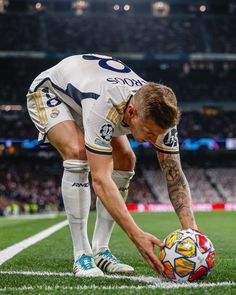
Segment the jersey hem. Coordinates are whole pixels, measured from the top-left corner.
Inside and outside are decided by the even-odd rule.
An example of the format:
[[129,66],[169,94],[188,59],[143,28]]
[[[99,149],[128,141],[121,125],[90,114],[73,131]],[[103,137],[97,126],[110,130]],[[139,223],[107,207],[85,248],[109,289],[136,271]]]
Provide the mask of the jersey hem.
[[159,152],[169,154],[179,154],[179,151],[170,151],[159,149],[159,148],[155,146],[156,150]]
[[93,149],[89,147],[86,145],[85,146],[86,150],[87,150],[94,153],[99,154],[108,155],[112,155],[112,152],[108,152],[100,150]]

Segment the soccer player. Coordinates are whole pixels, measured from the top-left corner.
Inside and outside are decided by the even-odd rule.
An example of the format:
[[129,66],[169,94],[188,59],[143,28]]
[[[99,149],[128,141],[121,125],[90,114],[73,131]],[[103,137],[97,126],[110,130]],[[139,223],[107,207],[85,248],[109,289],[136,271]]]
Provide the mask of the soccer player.
[[[183,228],[197,228],[191,207],[191,197],[188,184],[182,170],[178,153],[178,142],[176,126],[180,117],[175,95],[171,89],[163,85],[152,83],[148,83],[131,70],[128,66],[116,59],[108,56],[89,54],[70,56],[53,67],[41,73],[31,84],[27,97],[28,110],[32,120],[39,131],[39,141],[44,142],[48,141],[57,149],[63,160],[64,172],[62,180],[62,192],[65,209],[69,223],[73,243],[74,259],[73,271],[76,276],[101,276],[106,272],[132,272],[133,268],[116,258],[109,249],[109,242],[115,221],[120,225],[152,268],[158,272],[163,272],[163,266],[154,253],[154,245],[162,247],[163,243],[154,236],[143,231],[135,222],[128,211],[125,204],[130,181],[134,174],[135,156],[125,135],[131,133],[138,142],[150,141],[156,148],[159,161],[166,178],[170,199],[177,214]],[[88,176],[91,170],[93,188],[97,196],[97,215],[91,248],[87,234],[87,223],[90,207],[90,188]]]

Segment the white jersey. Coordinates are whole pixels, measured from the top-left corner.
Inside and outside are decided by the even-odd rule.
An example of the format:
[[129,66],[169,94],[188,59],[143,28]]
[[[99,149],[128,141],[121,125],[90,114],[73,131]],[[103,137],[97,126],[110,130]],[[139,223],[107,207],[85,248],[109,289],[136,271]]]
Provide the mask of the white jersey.
[[[53,90],[54,96],[47,94],[48,98],[47,105],[53,104],[53,107],[62,102],[69,106],[74,112],[82,118],[82,123],[85,135],[85,145],[88,150],[97,153],[108,154],[112,154],[111,141],[112,137],[128,134],[130,133],[129,127],[123,122],[123,116],[127,103],[133,94],[142,86],[146,83],[146,82],[122,62],[109,56],[88,54],[77,55],[66,58],[53,67],[43,72],[35,79],[30,87],[29,93],[35,93],[38,91],[48,92],[48,88]],[[158,136],[156,143],[156,148],[163,152],[174,153],[178,152],[178,141],[176,127],[163,136]],[[48,86],[42,89],[42,85]]]

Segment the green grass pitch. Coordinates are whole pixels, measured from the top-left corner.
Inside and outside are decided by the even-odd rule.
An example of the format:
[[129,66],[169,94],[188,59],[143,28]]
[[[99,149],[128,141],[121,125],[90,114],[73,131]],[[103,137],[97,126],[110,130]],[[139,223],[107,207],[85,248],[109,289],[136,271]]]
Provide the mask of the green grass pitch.
[[[236,294],[236,214],[235,212],[205,212],[195,214],[200,230],[207,234],[212,241],[216,249],[217,255],[214,269],[208,278],[202,282],[207,283],[214,283],[213,286],[182,288],[175,289],[175,288],[166,289],[151,285],[147,282],[131,280],[126,277],[122,278],[96,278],[86,279],[76,278],[68,274],[72,271],[72,247],[68,225],[62,229],[45,239],[26,249],[0,266],[0,293],[5,294],[111,294],[166,294],[170,295],[175,294],[212,294],[216,295],[223,294]],[[53,219],[20,219],[16,220],[4,219],[0,219],[0,251],[53,225],[65,219],[64,215]],[[114,254],[121,259],[135,268],[135,273],[129,276],[149,276],[156,277],[156,275],[145,262],[132,243],[118,226],[116,226],[112,237],[110,247]],[[162,239],[172,231],[180,227],[175,213],[134,213],[134,218],[140,227]],[[27,275],[19,274],[3,274],[2,271],[56,272],[67,273],[66,276]],[[91,211],[89,223],[89,235],[91,239],[95,218],[95,213]],[[217,282],[233,282],[235,285],[223,286],[216,286]]]

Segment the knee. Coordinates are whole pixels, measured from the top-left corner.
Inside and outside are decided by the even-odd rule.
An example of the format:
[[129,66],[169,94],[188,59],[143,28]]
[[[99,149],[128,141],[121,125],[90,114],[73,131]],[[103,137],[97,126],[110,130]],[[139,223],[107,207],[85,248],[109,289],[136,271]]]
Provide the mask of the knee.
[[127,166],[130,168],[127,170],[131,171],[134,170],[136,162],[136,156],[134,152],[132,152],[134,151],[130,149],[129,152],[128,150],[125,156],[127,160]]
[[[77,173],[85,174],[86,177],[90,171],[88,163],[86,160],[78,160],[72,159],[70,160],[64,160],[63,163],[64,170],[68,172]],[[64,172],[63,179],[66,176]],[[84,186],[87,187],[87,186],[88,185]]]
[[84,146],[80,146],[77,144],[71,144],[64,148],[64,149],[62,153],[64,161],[65,160],[73,159],[78,160],[87,160],[86,151]]

